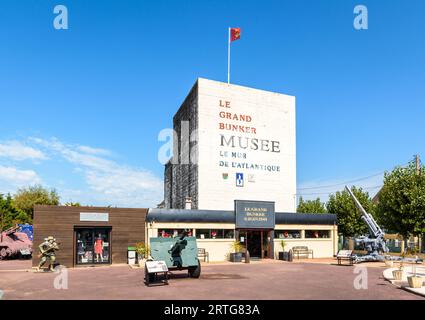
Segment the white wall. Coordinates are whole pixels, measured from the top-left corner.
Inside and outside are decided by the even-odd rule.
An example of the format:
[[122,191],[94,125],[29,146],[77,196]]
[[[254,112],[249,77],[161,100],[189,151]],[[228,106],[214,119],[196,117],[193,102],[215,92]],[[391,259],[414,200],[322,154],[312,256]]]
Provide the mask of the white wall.
[[[289,251],[291,249],[295,246],[306,246],[313,251],[314,258],[329,258],[333,257],[334,253],[333,246],[333,238],[327,238],[325,239],[275,239],[274,244],[275,254],[275,258],[278,259],[278,252],[282,251],[281,240],[284,240],[286,244],[285,247],[285,251]],[[301,256],[300,254],[300,258],[305,258],[307,255]],[[297,256],[294,256],[294,259],[297,259]],[[308,257],[311,258],[311,255]]]
[[[231,245],[236,240],[232,239],[197,239],[197,244],[198,248],[205,248],[209,254],[209,258],[210,262],[228,261],[228,256],[231,251]],[[204,258],[200,258],[202,262]]]
[[[296,190],[296,160],[295,97],[219,82],[203,79],[198,79],[199,139],[198,143],[199,157],[199,175],[198,179],[199,187],[199,201],[197,206],[201,209],[234,210],[234,199],[245,200],[275,201],[275,211],[286,212],[295,212],[296,208],[295,194]],[[232,135],[274,141],[278,141],[280,152],[269,152],[220,146],[220,134],[224,134],[227,138]],[[268,165],[281,167],[279,172],[270,172],[261,170],[233,168],[231,162]],[[244,133],[219,129],[219,123],[240,125],[255,128],[256,133]],[[252,117],[250,122],[225,119],[220,118],[220,111]],[[236,176],[239,172],[244,174],[244,187],[236,187]],[[246,155],[246,159],[230,157],[233,150]],[[220,107],[220,100],[223,105],[226,101],[230,102],[230,108]],[[220,166],[220,161],[228,161],[229,167]],[[253,175],[253,182],[248,181],[248,175]],[[228,179],[223,179],[223,173],[228,173]],[[225,151],[229,152],[229,157],[224,156]]]

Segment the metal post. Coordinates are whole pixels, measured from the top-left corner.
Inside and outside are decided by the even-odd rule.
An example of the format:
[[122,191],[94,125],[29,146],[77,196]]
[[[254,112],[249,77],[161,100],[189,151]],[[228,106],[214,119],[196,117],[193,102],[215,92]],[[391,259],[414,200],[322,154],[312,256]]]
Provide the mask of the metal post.
[[231,28],[229,28],[228,31],[228,80],[228,84],[230,84],[230,54],[231,38]]

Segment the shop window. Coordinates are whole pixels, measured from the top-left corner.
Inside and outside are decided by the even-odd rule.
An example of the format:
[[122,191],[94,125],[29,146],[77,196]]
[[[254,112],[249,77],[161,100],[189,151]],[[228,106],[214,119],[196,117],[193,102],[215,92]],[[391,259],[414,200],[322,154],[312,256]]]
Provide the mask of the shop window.
[[76,264],[110,264],[110,229],[100,228],[80,228],[75,230],[76,234]]
[[328,230],[305,230],[305,238],[330,238],[330,231]]
[[[171,237],[172,238],[180,237],[185,230],[188,230],[186,229],[158,229],[158,237],[169,238]],[[194,230],[190,229],[188,235],[188,236],[192,236],[193,235],[193,231]]]
[[196,232],[196,237],[199,239],[233,239],[234,237],[234,230],[232,229],[197,229]]
[[235,235],[235,234],[234,230],[230,229],[225,229],[223,230],[224,232],[224,238],[227,239],[234,239]]
[[275,239],[297,239],[301,238],[301,231],[299,230],[275,230]]

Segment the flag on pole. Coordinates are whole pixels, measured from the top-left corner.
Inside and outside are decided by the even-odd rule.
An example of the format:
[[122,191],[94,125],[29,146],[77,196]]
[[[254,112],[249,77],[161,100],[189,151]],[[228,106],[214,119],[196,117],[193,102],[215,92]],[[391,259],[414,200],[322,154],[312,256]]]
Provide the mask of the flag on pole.
[[228,85],[230,82],[230,52],[231,42],[235,41],[240,39],[241,35],[241,28],[229,28],[228,37]]
[[241,33],[241,29],[239,28],[231,28],[231,42],[235,41],[240,39]]

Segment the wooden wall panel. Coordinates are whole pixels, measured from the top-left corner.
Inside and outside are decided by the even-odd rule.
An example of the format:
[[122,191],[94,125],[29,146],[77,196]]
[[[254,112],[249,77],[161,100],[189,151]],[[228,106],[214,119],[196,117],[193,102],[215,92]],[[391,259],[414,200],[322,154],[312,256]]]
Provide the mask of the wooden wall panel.
[[[111,227],[111,249],[112,264],[127,263],[127,246],[134,246],[136,242],[140,242],[145,241],[145,222],[148,209],[115,208],[95,207],[44,206],[35,206],[34,211],[34,243],[33,266],[37,266],[39,261],[38,254],[38,245],[43,242],[45,238],[51,235],[61,242],[60,249],[57,253],[57,262],[68,267],[73,267],[75,263],[75,250],[74,227]],[[109,222],[80,222],[80,212],[96,212],[109,213]]]

